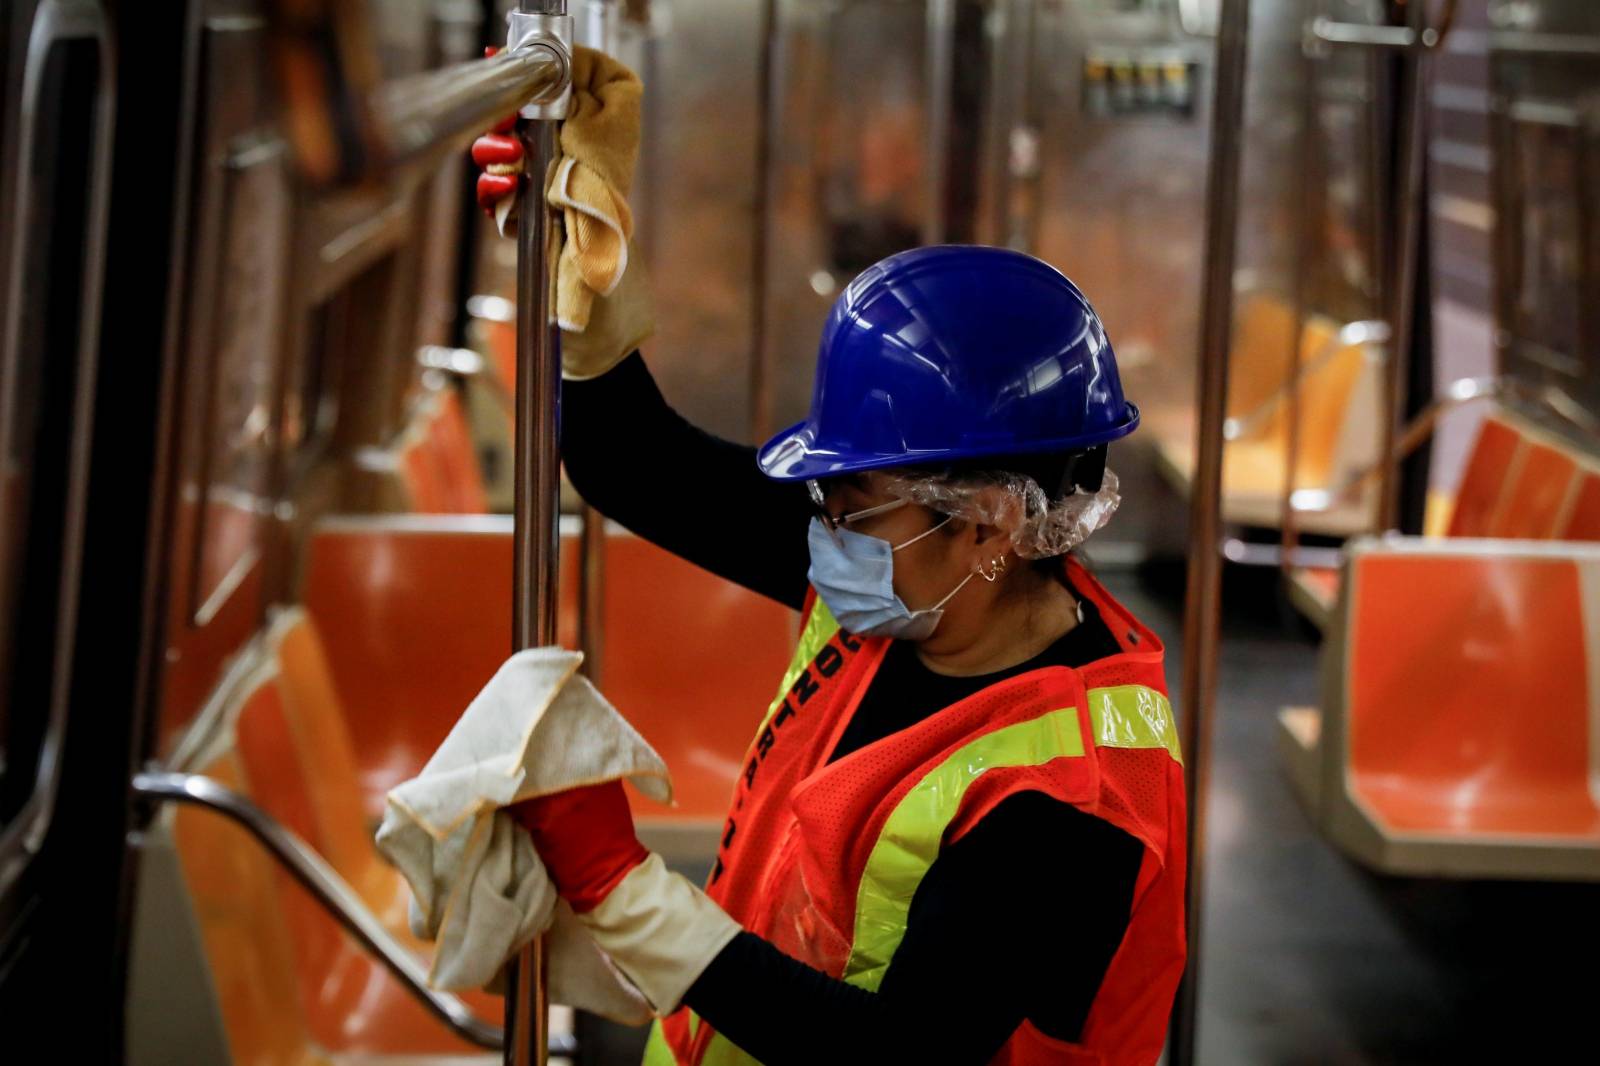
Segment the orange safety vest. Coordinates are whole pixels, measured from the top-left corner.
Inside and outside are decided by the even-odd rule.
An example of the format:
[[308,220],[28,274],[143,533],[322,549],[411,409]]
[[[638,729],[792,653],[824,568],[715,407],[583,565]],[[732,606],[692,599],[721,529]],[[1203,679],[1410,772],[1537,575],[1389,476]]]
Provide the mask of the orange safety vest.
[[[1185,799],[1176,729],[1164,685],[1162,644],[1074,560],[1067,560],[1071,584],[1097,606],[1123,651],[1078,668],[1045,667],[996,683],[924,720],[829,763],[828,758],[885,656],[890,640],[849,635],[813,593],[795,655],[746,758],[706,892],[742,925],[800,961],[860,987],[876,990],[903,935],[913,894],[943,845],[960,839],[1006,796],[1038,790],[1114,824],[1146,845],[1126,934],[1105,975],[1077,1044],[1051,1038],[1024,1020],[993,1063],[1149,1064],[1158,1060],[1184,958]],[[685,1007],[657,1022],[645,1055],[645,1066],[747,1064],[756,1062]]]

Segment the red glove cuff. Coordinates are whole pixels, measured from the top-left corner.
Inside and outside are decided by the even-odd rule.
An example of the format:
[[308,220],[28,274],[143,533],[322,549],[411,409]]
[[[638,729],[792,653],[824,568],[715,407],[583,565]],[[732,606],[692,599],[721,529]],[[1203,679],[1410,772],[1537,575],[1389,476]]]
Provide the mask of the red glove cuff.
[[599,904],[631,870],[644,861],[649,853],[637,839],[628,802],[621,783],[614,781],[569,790],[519,803],[508,809],[515,820],[526,828],[557,889],[577,913],[585,913]]

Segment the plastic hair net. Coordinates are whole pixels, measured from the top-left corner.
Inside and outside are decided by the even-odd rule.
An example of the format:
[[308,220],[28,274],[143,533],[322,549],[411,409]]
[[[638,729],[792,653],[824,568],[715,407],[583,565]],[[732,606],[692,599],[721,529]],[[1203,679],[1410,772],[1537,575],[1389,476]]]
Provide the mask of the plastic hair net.
[[1017,556],[1032,559],[1060,556],[1073,549],[1106,524],[1120,505],[1119,478],[1109,469],[1105,469],[1100,490],[1091,493],[1080,490],[1052,501],[1031,476],[996,471],[967,475],[918,474],[893,472],[887,476],[890,493],[946,514],[999,528],[1010,533]]

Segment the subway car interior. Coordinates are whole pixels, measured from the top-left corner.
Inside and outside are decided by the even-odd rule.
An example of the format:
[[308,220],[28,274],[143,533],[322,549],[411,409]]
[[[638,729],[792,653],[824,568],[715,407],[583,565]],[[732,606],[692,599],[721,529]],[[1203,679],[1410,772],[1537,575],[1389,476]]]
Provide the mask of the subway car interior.
[[[555,643],[584,650],[584,672],[671,768],[674,806],[629,794],[641,841],[698,884],[712,871],[734,787],[801,630],[796,612],[672,555],[589,507],[559,472],[549,259],[562,216],[527,206],[512,237],[474,203],[473,139],[522,105],[524,137],[553,137],[574,42],[611,54],[644,82],[631,254],[647,268],[657,323],[643,354],[670,405],[709,434],[754,445],[806,415],[828,308],[877,260],[923,245],[986,245],[1023,251],[1059,269],[1094,300],[1142,426],[1109,449],[1122,503],[1077,558],[1161,638],[1189,796],[1188,960],[1163,1057],[1171,1064],[1592,1062],[1600,933],[1600,4],[1585,0],[523,0],[7,0],[0,11],[0,838],[0,1060],[154,1064],[638,1062],[645,1034],[551,1000],[531,948],[496,990],[436,989],[406,882],[373,844],[389,791],[416,776],[513,649]],[[693,522],[728,523],[707,487],[640,441],[639,477],[679,480]]]

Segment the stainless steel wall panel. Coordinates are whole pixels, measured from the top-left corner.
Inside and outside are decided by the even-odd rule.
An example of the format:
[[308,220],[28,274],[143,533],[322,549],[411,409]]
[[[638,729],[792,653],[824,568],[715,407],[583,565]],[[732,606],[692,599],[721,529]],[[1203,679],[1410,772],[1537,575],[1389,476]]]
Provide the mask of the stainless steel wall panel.
[[646,186],[635,189],[635,199],[643,199],[648,218],[646,258],[656,304],[658,331],[644,350],[668,400],[695,424],[734,440],[748,439],[750,415],[748,379],[751,356],[752,200],[755,181],[759,4],[743,0],[680,0],[672,6],[670,28],[648,45],[655,53],[645,70],[647,110]]

